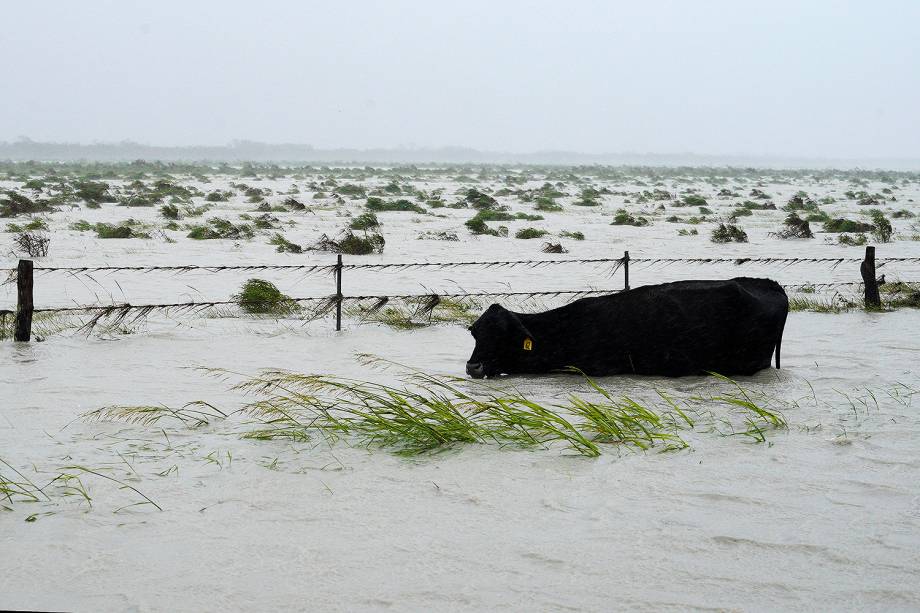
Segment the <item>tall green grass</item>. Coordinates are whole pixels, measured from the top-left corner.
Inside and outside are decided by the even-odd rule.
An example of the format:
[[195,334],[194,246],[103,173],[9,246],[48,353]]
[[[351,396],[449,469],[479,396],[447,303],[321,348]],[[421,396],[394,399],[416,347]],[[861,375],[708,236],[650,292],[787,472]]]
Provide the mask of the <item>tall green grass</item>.
[[[303,374],[282,370],[268,370],[254,377],[245,377],[231,388],[251,398],[235,412],[255,421],[256,427],[243,430],[242,437],[261,440],[281,439],[301,442],[320,439],[332,444],[339,442],[387,449],[404,456],[447,449],[463,444],[495,445],[523,449],[560,447],[588,457],[598,457],[604,448],[640,451],[672,451],[688,447],[684,433],[700,429],[728,435],[744,434],[761,443],[766,440],[766,432],[786,428],[786,421],[778,409],[730,379],[716,375],[720,393],[676,400],[661,392],[657,404],[614,394],[583,373],[586,394],[572,394],[564,401],[544,402],[505,385],[432,375],[418,370],[407,371],[395,385],[329,375]],[[113,419],[152,426],[165,418],[196,427],[231,415],[199,400],[180,409],[154,405],[107,407],[84,415],[90,419]],[[239,375],[227,371],[204,369],[209,374],[223,377]]]

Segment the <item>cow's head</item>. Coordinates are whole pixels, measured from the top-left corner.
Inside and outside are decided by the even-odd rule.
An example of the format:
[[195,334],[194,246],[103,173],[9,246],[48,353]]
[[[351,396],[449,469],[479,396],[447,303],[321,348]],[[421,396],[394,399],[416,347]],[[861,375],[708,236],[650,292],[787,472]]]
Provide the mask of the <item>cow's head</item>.
[[520,371],[523,364],[532,353],[536,340],[523,324],[518,316],[499,305],[493,303],[469,329],[476,342],[474,350],[466,366],[467,373],[474,378],[491,377],[504,373]]

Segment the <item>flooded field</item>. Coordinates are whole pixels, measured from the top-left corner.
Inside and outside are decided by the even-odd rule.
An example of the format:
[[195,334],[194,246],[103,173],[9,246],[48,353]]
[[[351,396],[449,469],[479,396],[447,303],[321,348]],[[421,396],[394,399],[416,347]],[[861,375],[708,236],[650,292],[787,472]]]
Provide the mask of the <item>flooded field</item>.
[[[0,167],[7,269],[14,268],[25,247],[49,238],[47,254],[34,259],[36,308],[227,302],[210,308],[119,310],[85,327],[99,311],[36,314],[34,343],[12,343],[7,319],[0,354],[0,545],[0,605],[7,608],[151,610],[353,609],[798,609],[912,610],[920,607],[920,350],[917,284],[920,279],[920,176],[912,173],[584,167],[323,168],[7,164]],[[445,444],[424,453],[400,454],[400,444],[353,436],[251,436],[277,423],[238,410],[255,397],[230,388],[268,368],[404,386],[409,371],[460,378],[474,343],[465,327],[492,301],[520,311],[542,310],[570,299],[541,292],[621,290],[626,280],[616,261],[629,251],[631,287],[688,278],[770,277],[787,286],[794,306],[784,333],[783,366],[732,382],[713,378],[601,377],[595,382],[610,395],[674,417],[663,397],[692,412],[690,421],[663,429],[686,444],[641,446],[597,439],[598,457],[588,457],[564,438],[527,446],[485,442]],[[599,399],[599,392],[579,375],[555,374],[543,377],[511,377],[488,383],[566,413],[572,397]],[[343,295],[372,297],[346,303],[342,332],[323,305],[336,288],[329,268],[238,270],[242,266],[331,266],[348,246],[373,253],[343,256],[345,264],[490,262],[479,266],[344,269]],[[268,314],[252,314],[234,298],[251,277],[269,281],[288,297],[319,299]],[[862,310],[859,264],[866,243],[877,247],[884,310]],[[111,406],[149,406],[153,421],[90,413]],[[206,270],[40,270],[150,266],[210,267]],[[15,308],[15,282],[0,286],[1,308]],[[207,419],[173,413],[194,400]],[[487,393],[473,381],[453,383],[472,395]],[[746,399],[778,421],[724,399]],[[509,266],[500,262],[525,260],[569,263]],[[380,304],[378,296],[419,296]]]

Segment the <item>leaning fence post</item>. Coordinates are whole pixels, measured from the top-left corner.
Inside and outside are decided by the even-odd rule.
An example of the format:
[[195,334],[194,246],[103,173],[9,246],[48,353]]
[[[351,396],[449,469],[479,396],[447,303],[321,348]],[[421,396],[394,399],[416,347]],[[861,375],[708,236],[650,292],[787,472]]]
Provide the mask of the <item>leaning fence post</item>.
[[861,263],[860,270],[864,285],[864,304],[866,309],[881,307],[880,294],[876,276],[875,255],[875,246],[866,246],[865,260]]
[[341,318],[342,296],[342,273],[343,267],[341,254],[337,255],[336,274],[336,331],[341,331]]
[[33,262],[29,260],[19,260],[17,274],[17,307],[15,319],[14,341],[30,342],[31,334],[31,326],[34,306],[33,299]]
[[625,290],[630,290],[629,277],[629,261],[630,259],[628,250],[624,252],[623,265],[624,265],[625,285]]

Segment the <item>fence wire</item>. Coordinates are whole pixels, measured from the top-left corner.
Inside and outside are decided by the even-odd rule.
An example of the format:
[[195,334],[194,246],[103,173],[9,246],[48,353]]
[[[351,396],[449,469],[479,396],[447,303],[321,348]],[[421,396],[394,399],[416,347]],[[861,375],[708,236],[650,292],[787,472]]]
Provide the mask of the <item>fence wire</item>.
[[[144,273],[165,272],[180,274],[196,271],[215,273],[230,271],[248,271],[288,270],[308,274],[336,274],[340,271],[377,270],[402,271],[412,269],[454,269],[464,267],[475,267],[480,269],[521,267],[538,268],[550,266],[580,264],[610,264],[612,277],[621,267],[641,263],[642,269],[671,266],[675,264],[710,265],[729,264],[735,266],[750,264],[789,266],[807,263],[830,265],[832,269],[844,263],[862,263],[863,258],[783,258],[771,257],[729,258],[631,258],[627,252],[621,258],[515,260],[336,264],[222,265],[218,266],[194,265],[48,267],[34,267],[35,273],[54,273],[63,272],[73,275],[97,273],[134,272]],[[314,305],[308,309],[298,308],[297,316],[302,319],[311,320],[324,316],[339,305],[361,305],[365,312],[373,312],[394,301],[416,303],[417,311],[429,313],[444,300],[462,301],[467,300],[521,298],[525,299],[565,297],[568,302],[584,297],[608,295],[624,291],[620,289],[589,289],[581,290],[470,292],[432,292],[416,294],[370,295],[347,296],[339,294],[284,299],[289,304]],[[217,307],[257,307],[261,304],[232,299],[141,304],[120,303],[104,305],[75,305],[34,309],[33,313],[95,313],[85,327],[91,328],[103,319],[111,319],[114,325],[129,318],[133,321],[144,318],[154,312],[190,314]],[[791,291],[814,291],[829,288],[863,286],[862,282],[788,283],[782,287]],[[877,269],[888,263],[920,262],[920,257],[876,258]],[[0,310],[4,321],[13,311]],[[14,274],[17,269],[0,269]]]
[[[284,301],[294,303],[319,303],[328,304],[330,308],[339,302],[344,303],[375,301],[382,305],[395,300],[423,300],[497,298],[544,298],[567,297],[570,301],[585,297],[609,295],[626,291],[622,289],[597,289],[595,290],[562,290],[519,292],[510,291],[498,292],[435,292],[416,294],[369,295],[339,296],[335,294],[320,296],[284,298]],[[142,311],[146,314],[158,310],[178,312],[190,312],[220,306],[239,306],[271,304],[276,302],[263,301],[229,300],[142,304],[121,303],[106,305],[81,305],[38,308],[33,310],[34,313],[55,313],[99,311],[108,313]],[[863,282],[830,282],[826,283],[806,283],[781,285],[786,290],[821,289],[849,286],[861,286]]]
[[[525,266],[535,268],[558,265],[575,264],[613,264],[615,271],[626,262],[646,264],[650,266],[660,264],[667,265],[681,263],[700,265],[732,264],[738,266],[749,264],[777,264],[789,266],[806,263],[832,264],[832,268],[844,263],[861,263],[863,258],[780,258],[762,257],[740,258],[621,258],[612,258],[533,260],[464,261],[452,262],[416,262],[343,264],[342,270],[384,270],[391,269],[397,271],[422,268],[436,268],[445,269],[465,267],[496,268]],[[52,273],[63,272],[73,274],[104,272],[170,272],[178,274],[195,271],[214,273],[233,271],[246,272],[276,270],[295,270],[306,274],[335,272],[337,265],[280,264],[276,265],[213,265],[112,266],[58,267],[34,267],[36,273]],[[890,258],[876,258],[877,267],[889,263],[920,263],[920,257],[894,257]],[[0,272],[15,272],[16,268],[3,268]]]

